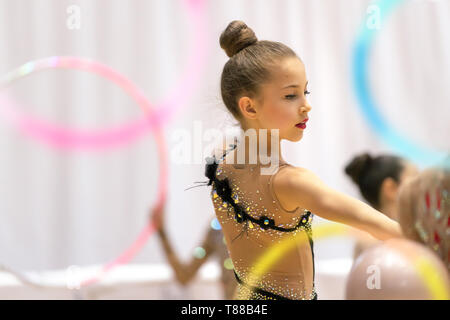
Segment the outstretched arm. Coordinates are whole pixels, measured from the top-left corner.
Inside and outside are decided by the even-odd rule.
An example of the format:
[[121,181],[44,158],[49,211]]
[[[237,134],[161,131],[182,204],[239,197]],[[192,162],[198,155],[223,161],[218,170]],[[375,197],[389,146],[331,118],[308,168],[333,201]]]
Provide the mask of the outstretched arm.
[[323,218],[351,226],[367,232],[377,239],[384,240],[394,237],[403,237],[400,225],[395,221],[361,201],[346,195],[329,187],[323,182],[312,172],[303,168],[287,167],[278,172],[274,178],[273,185],[276,194],[280,201],[288,207],[300,207],[305,208],[317,215]]

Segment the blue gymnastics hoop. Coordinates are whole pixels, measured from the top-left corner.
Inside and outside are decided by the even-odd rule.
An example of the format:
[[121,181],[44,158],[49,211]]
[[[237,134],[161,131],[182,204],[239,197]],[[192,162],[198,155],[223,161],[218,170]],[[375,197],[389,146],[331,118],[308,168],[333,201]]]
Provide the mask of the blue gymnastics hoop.
[[[354,47],[352,68],[353,84],[359,104],[358,104],[366,120],[379,137],[402,156],[412,161],[421,166],[425,167],[439,165],[450,171],[450,150],[446,153],[422,147],[416,144],[402,135],[387,123],[381,114],[371,93],[368,81],[368,59],[377,31],[375,28],[371,29],[366,26],[366,22],[364,21]],[[380,0],[373,5],[378,7],[380,11],[380,26],[384,22],[391,13],[407,0]]]

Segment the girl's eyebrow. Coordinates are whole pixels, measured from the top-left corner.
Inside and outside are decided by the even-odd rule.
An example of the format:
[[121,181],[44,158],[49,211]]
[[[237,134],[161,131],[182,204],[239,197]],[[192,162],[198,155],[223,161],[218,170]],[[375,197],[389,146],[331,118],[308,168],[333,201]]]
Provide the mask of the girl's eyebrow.
[[[283,88],[283,89],[290,88],[297,88],[300,86],[296,84],[291,84],[293,85],[289,85]],[[306,88],[309,82],[308,80],[305,85],[305,89]]]

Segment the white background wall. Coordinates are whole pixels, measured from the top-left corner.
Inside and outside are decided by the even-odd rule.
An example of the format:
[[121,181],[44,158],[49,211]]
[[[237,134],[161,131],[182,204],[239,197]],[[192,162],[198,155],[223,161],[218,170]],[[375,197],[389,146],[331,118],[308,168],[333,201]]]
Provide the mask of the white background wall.
[[[156,198],[158,168],[155,139],[149,133],[127,146],[102,153],[60,151],[24,136],[0,118],[0,263],[21,270],[38,270],[64,268],[70,265],[87,265],[110,261],[131,244],[144,226],[149,208]],[[356,36],[371,0],[213,0],[207,2],[207,55],[205,72],[193,97],[164,129],[170,151],[177,143],[170,138],[179,129],[193,130],[194,123],[199,120],[204,129],[229,127],[233,123],[221,101],[219,87],[220,74],[227,57],[219,45],[219,35],[231,20],[244,20],[256,32],[257,38],[283,42],[293,48],[305,62],[310,85],[312,110],[304,138],[298,143],[283,142],[283,155],[290,163],[310,169],[332,187],[359,198],[358,190],[343,173],[343,167],[356,154],[366,150],[373,153],[392,152],[367,125],[358,107],[351,81],[351,53]],[[190,41],[190,23],[180,1],[146,0],[123,1],[119,0],[0,0],[0,75],[30,61],[54,55],[82,56],[104,63],[119,71],[138,85],[155,104],[168,94],[182,72]],[[449,150],[450,90],[450,1],[407,0],[387,21],[376,40],[370,63],[370,83],[384,116],[399,130],[423,145],[440,150]],[[54,70],[37,74],[12,84],[11,89],[25,110],[53,122],[80,128],[101,128],[135,119],[142,115],[140,109],[119,88],[96,76],[77,71]],[[201,240],[214,212],[207,187],[184,190],[195,182],[205,180],[203,164],[176,164],[171,162],[169,169],[169,195],[166,219],[168,232],[182,259],[190,258],[192,250]],[[353,241],[334,238],[316,242],[316,260],[351,256]],[[133,263],[159,263],[165,261],[157,237],[152,237]],[[81,8],[81,30],[67,29],[67,7],[73,3]]]

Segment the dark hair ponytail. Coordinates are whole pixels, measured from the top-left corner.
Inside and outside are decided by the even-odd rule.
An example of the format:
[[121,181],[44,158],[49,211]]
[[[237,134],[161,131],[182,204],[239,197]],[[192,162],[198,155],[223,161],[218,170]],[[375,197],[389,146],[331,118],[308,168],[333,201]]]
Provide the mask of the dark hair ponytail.
[[400,180],[400,175],[404,168],[403,159],[397,156],[385,155],[374,157],[367,153],[364,153],[355,157],[349,162],[345,168],[345,172],[359,188],[360,191],[365,200],[373,207],[379,209],[380,207],[380,192],[381,186],[384,180],[389,177],[398,183]]

